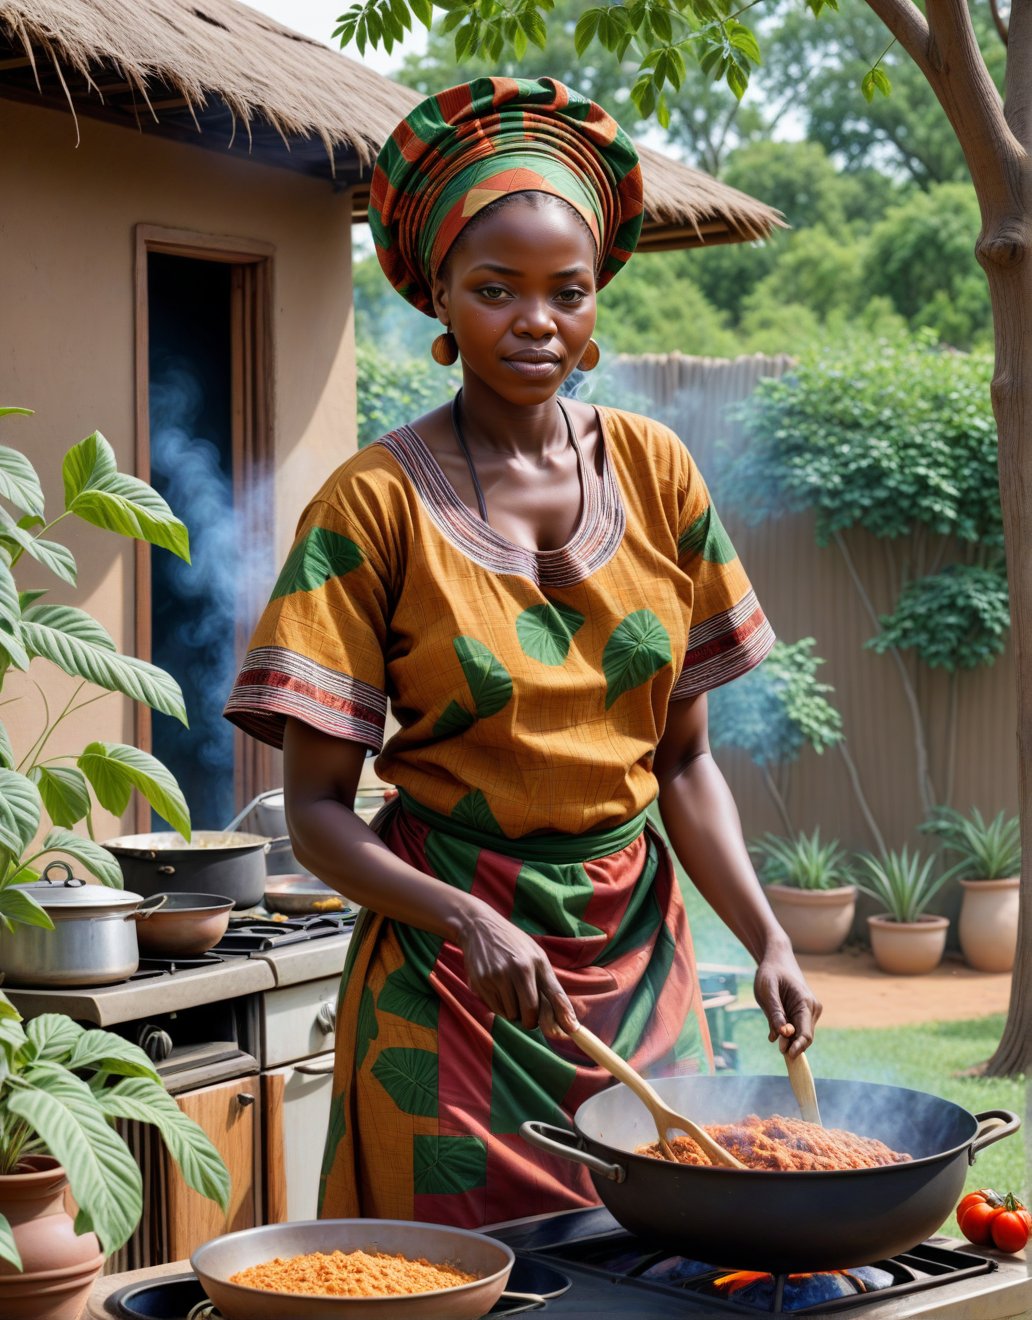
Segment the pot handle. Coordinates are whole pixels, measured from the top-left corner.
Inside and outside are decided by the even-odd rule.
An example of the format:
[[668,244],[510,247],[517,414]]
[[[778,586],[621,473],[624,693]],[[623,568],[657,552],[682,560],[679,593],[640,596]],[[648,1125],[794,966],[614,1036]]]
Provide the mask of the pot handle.
[[274,845],[290,844],[291,840],[289,835],[282,835],[280,836],[274,836],[266,839],[264,843],[263,852],[267,855]]
[[[507,1304],[506,1314],[510,1315],[546,1309],[548,1299],[542,1295],[511,1291],[507,1289],[500,1294],[498,1302]],[[523,1303],[515,1309],[509,1308],[509,1303]]]
[[580,1139],[576,1134],[548,1123],[535,1120],[527,1120],[520,1125],[520,1134],[529,1144],[548,1153],[583,1165],[601,1177],[620,1183],[626,1179],[626,1170],[622,1165],[606,1162],[582,1149],[579,1143]]
[[969,1148],[968,1154],[969,1164],[973,1164],[978,1153],[987,1146],[1017,1131],[1021,1125],[1021,1118],[1013,1111],[1000,1109],[980,1112],[974,1116],[979,1126],[979,1129]]
[[166,892],[152,896],[144,901],[139,908],[127,914],[124,920],[128,921],[133,920],[140,921],[148,918],[163,907],[168,902],[169,896]]

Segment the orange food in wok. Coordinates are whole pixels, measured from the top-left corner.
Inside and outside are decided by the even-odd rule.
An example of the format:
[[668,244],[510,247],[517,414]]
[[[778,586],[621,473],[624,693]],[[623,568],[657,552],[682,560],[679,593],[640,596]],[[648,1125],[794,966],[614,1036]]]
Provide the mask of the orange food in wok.
[[[753,1113],[738,1123],[706,1126],[706,1132],[750,1169],[774,1171],[826,1171],[870,1168],[911,1162],[911,1155],[894,1151],[878,1139],[862,1137],[842,1129],[827,1128],[800,1120],[777,1115],[762,1119]],[[671,1135],[669,1144],[678,1163],[708,1167],[712,1161],[695,1141],[685,1135]],[[634,1153],[664,1159],[658,1142],[636,1146]]]

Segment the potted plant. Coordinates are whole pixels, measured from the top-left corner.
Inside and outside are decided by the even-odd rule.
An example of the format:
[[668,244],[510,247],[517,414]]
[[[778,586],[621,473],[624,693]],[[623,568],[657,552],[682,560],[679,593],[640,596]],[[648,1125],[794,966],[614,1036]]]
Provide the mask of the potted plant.
[[836,841],[821,842],[818,828],[809,836],[803,833],[789,839],[768,833],[751,845],[751,851],[762,860],[761,874],[771,906],[797,953],[835,953],[849,934],[855,911],[857,888],[850,883],[845,854]]
[[[0,719],[0,922],[8,932],[21,924],[52,928],[52,920],[24,886],[38,878],[39,859],[54,853],[67,854],[104,885],[123,887],[118,862],[92,837],[95,802],[121,816],[136,788],[165,820],[189,837],[189,811],[175,779],[154,756],[124,743],[93,740],[79,754],[52,754],[51,737],[69,716],[112,693],[120,693],[187,723],[179,685],[160,668],[120,653],[102,625],[83,609],[46,601],[47,591],[16,580],[27,562],[74,587],[78,570],[72,551],[52,536],[57,525],[70,516],[189,558],[187,529],[148,484],[119,471],[111,445],[96,431],[68,450],[62,462],[64,509],[48,521],[40,478],[26,455],[0,444],[0,693],[10,670],[26,671],[36,660],[48,661],[79,681],[63,708],[52,712],[41,687],[43,720],[33,743],[17,749],[5,723]],[[62,1015],[44,1014],[23,1028],[17,1011],[0,993],[0,1316],[75,1318],[105,1255],[126,1241],[139,1219],[142,1205],[141,1174],[130,1151],[110,1125],[121,1118],[155,1124],[190,1186],[226,1205],[229,1175],[203,1131],[181,1113],[142,1052],[108,1032],[87,1030]],[[67,1183],[79,1208],[74,1224],[63,1211]],[[31,414],[24,408],[0,408],[0,417]],[[87,684],[103,690],[83,696]]]
[[860,891],[875,899],[885,911],[867,918],[873,954],[880,969],[892,974],[918,974],[932,971],[942,959],[949,922],[947,917],[927,913],[925,909],[949,877],[947,873],[934,877],[935,857],[923,860],[917,851],[911,855],[905,847],[900,851],[889,851],[876,858],[872,853],[857,857],[856,883]]
[[[51,928],[50,918],[22,885],[38,878],[38,860],[48,854],[64,852],[105,885],[123,887],[118,861],[92,838],[94,801],[118,816],[124,813],[135,788],[165,820],[189,839],[190,819],[184,796],[171,773],[151,754],[119,742],[93,740],[78,754],[48,755],[52,734],[69,716],[112,693],[120,693],[187,723],[182,692],[174,679],[159,667],[120,653],[102,625],[82,608],[45,602],[46,590],[20,588],[15,574],[28,560],[74,587],[77,567],[71,550],[51,537],[53,528],[70,516],[110,531],[167,549],[189,561],[188,529],[147,483],[118,471],[111,445],[96,431],[68,450],[62,462],[64,510],[48,522],[40,479],[30,460],[17,450],[0,445],[0,694],[10,669],[25,671],[36,660],[48,661],[80,681],[62,710],[52,713],[41,690],[44,719],[33,745],[16,752],[5,724],[0,718],[0,920],[6,929],[21,923]],[[27,409],[0,408],[0,416],[30,413]],[[88,684],[103,690],[82,697]],[[73,832],[84,821],[88,836]],[[47,817],[51,827],[39,838]]]
[[[142,1213],[143,1191],[141,1172],[130,1150],[112,1126],[120,1119],[154,1125],[188,1185],[227,1209],[230,1185],[226,1166],[202,1129],[178,1109],[143,1050],[108,1031],[84,1028],[63,1014],[43,1014],[25,1025],[8,999],[0,992],[0,1316],[9,1317],[47,1316],[48,1320],[75,1320],[106,1255],[120,1247],[134,1231]],[[78,1210],[74,1222],[65,1209],[65,1187],[69,1187]]]
[[953,808],[938,807],[921,828],[938,836],[945,851],[954,854],[958,859],[948,872],[949,877],[959,880],[963,892],[958,927],[959,942],[966,962],[975,969],[990,972],[1008,972],[1012,969],[1016,951],[1021,854],[1019,823],[1017,816],[1007,817],[1002,809],[988,824],[977,807],[967,816]]

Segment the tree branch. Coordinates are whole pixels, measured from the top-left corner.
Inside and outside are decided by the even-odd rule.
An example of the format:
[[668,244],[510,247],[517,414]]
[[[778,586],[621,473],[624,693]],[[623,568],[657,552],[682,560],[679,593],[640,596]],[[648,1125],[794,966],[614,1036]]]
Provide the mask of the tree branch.
[[1008,28],[1004,113],[1006,121],[1017,139],[1026,152],[1032,152],[1032,48],[1032,14],[1028,4],[1012,4]]
[[[1022,145],[1009,126],[998,92],[988,72],[973,29],[967,0],[927,0],[927,21],[911,0],[866,0],[869,5],[920,68],[954,128],[982,206],[984,220],[989,216],[1021,215],[1008,166],[1025,155]],[[1001,238],[989,236],[986,255],[991,260],[1007,259],[994,251]]]
[[999,11],[998,0],[989,0],[990,11],[998,34],[1004,46],[1008,46],[1008,26],[1003,20]]
[[850,754],[844,738],[837,744],[846,765],[854,793],[866,823],[874,838],[881,854],[887,853],[886,843],[864,793],[857,766]]

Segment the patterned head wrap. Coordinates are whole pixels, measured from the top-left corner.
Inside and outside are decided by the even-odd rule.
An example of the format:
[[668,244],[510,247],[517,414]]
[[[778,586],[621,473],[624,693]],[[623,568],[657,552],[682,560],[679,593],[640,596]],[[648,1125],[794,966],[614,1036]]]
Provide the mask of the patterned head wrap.
[[572,205],[586,222],[596,242],[598,287],[605,285],[629,258],[637,242],[643,219],[642,177],[635,146],[611,116],[599,106],[550,77],[536,80],[494,77],[453,87],[424,100],[400,123],[379,153],[371,182],[369,220],[381,266],[397,291],[421,311],[433,316],[431,285],[442,261],[464,227],[479,210],[509,193],[539,191],[556,195]]

